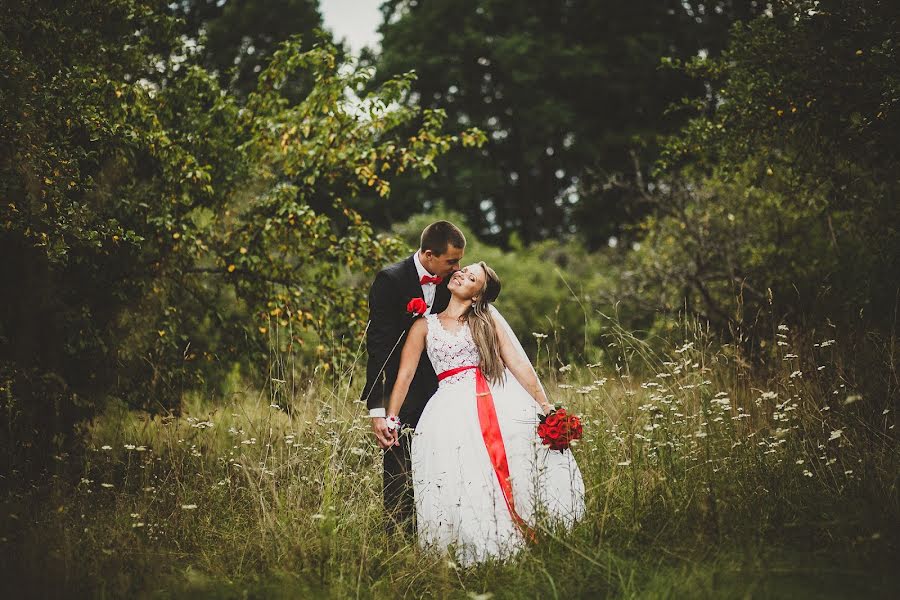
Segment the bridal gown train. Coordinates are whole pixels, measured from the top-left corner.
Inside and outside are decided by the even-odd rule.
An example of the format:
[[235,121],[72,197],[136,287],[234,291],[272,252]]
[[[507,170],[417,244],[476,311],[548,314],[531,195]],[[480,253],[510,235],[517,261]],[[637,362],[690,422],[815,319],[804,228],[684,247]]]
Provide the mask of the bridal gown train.
[[[412,471],[419,543],[424,548],[435,548],[444,552],[452,550],[459,564],[469,565],[493,558],[507,558],[526,545],[529,532],[539,518],[571,525],[584,514],[584,486],[581,474],[571,452],[552,451],[541,444],[536,432],[540,413],[538,405],[507,370],[504,385],[489,385],[508,466],[513,508],[508,505],[488,449],[480,420],[476,394],[476,370],[470,369],[443,378],[436,392],[427,403],[413,435],[411,449]],[[480,363],[478,353],[467,323],[454,332],[446,330],[435,315],[427,315],[426,350],[437,374]]]

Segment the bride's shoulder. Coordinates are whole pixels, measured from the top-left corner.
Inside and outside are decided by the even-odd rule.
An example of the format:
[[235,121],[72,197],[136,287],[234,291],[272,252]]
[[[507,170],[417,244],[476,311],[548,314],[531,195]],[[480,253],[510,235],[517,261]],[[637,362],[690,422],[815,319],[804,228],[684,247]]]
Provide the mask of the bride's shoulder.
[[417,336],[425,337],[429,328],[428,325],[427,316],[426,314],[425,318],[420,318],[415,320],[410,327],[409,332],[409,337],[419,337]]

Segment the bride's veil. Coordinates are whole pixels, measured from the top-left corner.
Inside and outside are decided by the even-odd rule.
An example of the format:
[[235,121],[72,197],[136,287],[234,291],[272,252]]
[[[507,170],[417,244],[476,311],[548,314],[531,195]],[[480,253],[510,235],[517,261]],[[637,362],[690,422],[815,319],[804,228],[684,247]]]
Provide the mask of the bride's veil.
[[[546,391],[533,366],[518,338],[500,311],[492,304],[489,305],[493,319],[505,330],[511,342],[519,355],[524,358],[525,362],[535,375],[539,385],[546,396]],[[521,386],[509,369],[506,369],[506,386]],[[524,395],[530,399],[536,410],[539,410],[537,403],[532,399],[530,394],[522,388]]]

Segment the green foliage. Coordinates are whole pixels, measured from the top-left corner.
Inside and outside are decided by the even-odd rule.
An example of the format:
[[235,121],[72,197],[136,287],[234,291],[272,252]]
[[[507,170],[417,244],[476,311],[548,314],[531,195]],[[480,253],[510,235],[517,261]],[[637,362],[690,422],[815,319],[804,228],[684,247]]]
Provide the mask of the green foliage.
[[507,248],[513,232],[526,244],[578,231],[596,249],[611,235],[629,235],[623,226],[640,218],[645,209],[640,197],[609,181],[634,177],[634,154],[645,172],[656,155],[657,136],[674,131],[683,121],[681,115],[664,113],[668,104],[685,95],[700,93],[703,87],[680,72],[658,69],[662,55],[688,59],[702,48],[715,55],[722,47],[728,23],[749,11],[724,2],[574,0],[566,3],[516,0],[435,0],[412,2],[395,0],[383,3],[382,48],[376,62],[383,76],[412,69],[419,75],[406,102],[445,109],[452,123],[477,125],[488,133],[490,141],[480,153],[451,153],[447,168],[429,182],[407,181],[396,206],[373,205],[367,212],[378,225],[396,222],[398,213],[432,209],[438,202],[461,213],[481,238]]
[[[330,39],[322,29],[322,20],[317,0],[188,0],[180,0],[169,5],[174,14],[184,19],[184,31],[189,40],[198,41],[200,45],[192,46],[191,60],[197,62],[217,76],[220,85],[242,100],[255,89],[259,73],[266,66],[282,43],[295,36],[301,36],[303,51],[310,50],[317,41],[329,43]],[[303,73],[293,73],[284,90],[285,96],[298,102],[312,88],[312,80]]]
[[[682,309],[707,319],[715,328],[752,347],[782,319],[795,323],[820,323],[829,318],[843,339],[855,338],[862,349],[864,332],[873,332],[870,340],[889,347],[896,322],[897,295],[900,290],[900,186],[896,177],[899,141],[896,102],[900,77],[894,37],[900,28],[900,9],[891,2],[798,2],[779,2],[772,14],[733,28],[731,42],[721,59],[696,59],[681,68],[709,81],[712,94],[688,103],[702,109],[682,131],[668,141],[657,170],[658,182],[642,186],[644,196],[656,209],[640,226],[644,238],[640,250],[630,258],[633,298],[644,298],[669,314]],[[888,368],[871,381],[873,392],[881,395],[897,388]],[[873,359],[867,352],[857,354],[865,372]]]
[[[900,89],[900,70],[896,37],[900,21],[900,9],[895,2],[876,0],[791,0],[778,3],[772,17],[764,16],[733,27],[728,48],[720,58],[694,59],[683,66],[690,75],[708,80],[713,91],[707,98],[706,111],[670,143],[661,165],[663,169],[702,157],[716,164],[741,164],[749,154],[775,161],[787,160],[812,176],[848,186],[871,179],[886,179],[900,158],[900,124],[895,105]],[[835,195],[841,188],[824,189],[823,195]]]
[[[410,76],[398,77],[371,91],[357,107],[344,96],[345,89],[364,86],[371,73],[341,67],[334,47],[323,44],[303,53],[298,38],[285,43],[261,71],[258,86],[241,105],[200,66],[175,67],[183,50],[174,20],[135,1],[71,5],[27,3],[21,16],[3,21],[2,77],[5,81],[0,107],[6,143],[0,164],[4,203],[0,210],[0,245],[4,256],[0,276],[13,293],[5,295],[0,324],[3,394],[14,427],[7,431],[49,442],[55,433],[65,434],[111,393],[138,407],[178,409],[181,395],[213,372],[228,372],[233,364],[268,356],[268,336],[276,326],[286,332],[275,343],[302,344],[301,331],[315,339],[356,340],[365,327],[364,296],[348,279],[349,271],[366,280],[375,268],[397,256],[397,243],[375,235],[349,202],[364,189],[388,197],[392,178],[407,171],[427,176],[435,172],[435,159],[457,145],[478,146],[484,137],[477,129],[451,135],[441,132],[444,114],[394,105],[410,84]],[[300,103],[293,102],[281,93],[295,73],[304,73],[315,83]],[[415,118],[422,121],[414,136],[400,137],[397,129]],[[41,53],[28,52],[33,43],[41,43]]]
[[890,436],[895,419],[890,400],[881,397],[875,421],[865,417],[866,406],[842,380],[843,347],[805,344],[806,332],[780,329],[768,339],[778,351],[771,376],[759,378],[711,340],[704,326],[689,322],[678,323],[678,345],[656,353],[612,321],[610,339],[624,358],[621,365],[575,366],[547,391],[583,417],[586,435],[573,450],[586,484],[587,515],[570,533],[539,521],[539,542],[508,561],[465,568],[401,535],[384,535],[380,455],[358,402],[359,378],[288,378],[278,395],[248,389],[224,397],[191,395],[181,417],[152,416],[113,405],[91,424],[83,453],[58,456],[52,477],[39,487],[12,480],[0,495],[0,526],[6,557],[0,564],[0,590],[37,597],[68,596],[266,597],[461,598],[490,593],[497,598],[694,597],[807,596],[843,598],[863,590],[867,596],[888,597],[895,590],[900,512],[896,483],[899,456]]

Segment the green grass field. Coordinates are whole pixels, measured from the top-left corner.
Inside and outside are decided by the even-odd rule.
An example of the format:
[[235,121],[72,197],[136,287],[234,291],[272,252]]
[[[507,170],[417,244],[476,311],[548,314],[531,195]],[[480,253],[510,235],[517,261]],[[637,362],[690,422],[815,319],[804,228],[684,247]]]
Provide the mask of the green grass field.
[[587,485],[588,516],[570,533],[543,527],[537,544],[511,561],[461,570],[450,557],[420,552],[411,539],[385,537],[382,524],[380,456],[358,400],[358,364],[332,376],[299,377],[279,369],[265,390],[239,389],[225,397],[191,396],[181,417],[153,417],[113,407],[86,428],[84,452],[56,457],[56,472],[36,483],[12,482],[2,500],[3,587],[17,596],[375,598],[412,597],[469,598],[806,598],[889,597],[897,591],[898,459],[892,400],[860,397],[841,376],[838,346],[825,339],[796,348],[792,331],[773,332],[776,365],[765,377],[756,375],[728,349],[710,345],[700,329],[687,331],[683,343],[659,353],[621,331],[611,338],[624,359],[598,365],[571,365],[543,370],[550,397],[585,417],[585,437],[574,450]]

